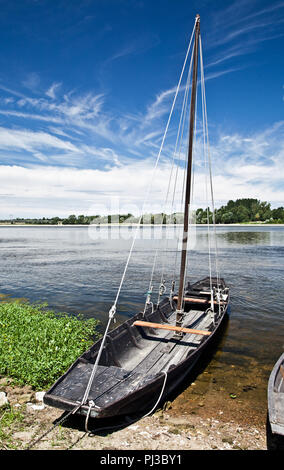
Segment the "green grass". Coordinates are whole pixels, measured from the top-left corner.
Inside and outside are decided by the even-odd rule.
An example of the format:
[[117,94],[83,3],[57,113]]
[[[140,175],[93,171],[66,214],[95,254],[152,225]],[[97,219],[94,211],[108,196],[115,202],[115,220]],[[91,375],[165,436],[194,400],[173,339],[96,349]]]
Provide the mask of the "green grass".
[[15,383],[22,385],[31,385],[35,390],[45,389],[52,385],[56,379],[62,375],[75,360],[81,354],[93,344],[94,336],[98,337],[96,329],[98,321],[94,319],[83,320],[81,316],[76,317],[61,313],[57,313],[46,309],[46,305],[34,305],[15,301],[0,303],[0,374],[14,379]]
[[[12,436],[14,427],[20,427],[23,420],[24,416],[21,411],[13,409],[9,406],[5,406],[0,408],[0,449],[6,448],[11,449],[17,448],[17,446],[14,442]],[[5,441],[5,446],[4,444]]]

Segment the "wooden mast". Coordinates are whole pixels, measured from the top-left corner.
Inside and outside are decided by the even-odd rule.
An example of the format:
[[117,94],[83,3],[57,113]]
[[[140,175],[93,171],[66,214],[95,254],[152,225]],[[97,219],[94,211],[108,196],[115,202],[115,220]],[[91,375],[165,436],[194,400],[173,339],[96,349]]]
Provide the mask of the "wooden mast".
[[184,216],[183,242],[182,245],[181,261],[180,272],[179,287],[176,316],[176,326],[181,326],[183,319],[183,297],[187,254],[188,232],[190,198],[192,169],[192,154],[194,133],[195,115],[197,80],[198,58],[198,49],[200,29],[200,15],[196,15],[195,41],[194,44],[193,70],[192,75],[191,101],[190,108],[189,138],[188,149],[188,156],[187,171]]

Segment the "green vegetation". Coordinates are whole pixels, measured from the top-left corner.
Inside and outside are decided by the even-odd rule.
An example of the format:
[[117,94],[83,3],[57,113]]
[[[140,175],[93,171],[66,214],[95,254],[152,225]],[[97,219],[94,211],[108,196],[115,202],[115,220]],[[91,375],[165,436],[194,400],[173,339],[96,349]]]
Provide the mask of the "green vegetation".
[[[13,449],[18,447],[13,441],[12,435],[15,428],[20,426],[24,419],[24,415],[18,410],[13,409],[10,405],[5,405],[0,408],[0,441],[1,449]],[[5,440],[5,445],[3,444]]]
[[[215,210],[215,220],[217,224],[248,223],[254,222],[271,223],[275,224],[284,223],[284,207],[272,209],[270,203],[251,198],[243,198],[235,201],[231,200],[225,205]],[[127,214],[115,214],[103,216],[97,215],[89,216],[81,215],[77,216],[73,214],[66,218],[55,217],[49,218],[30,219],[18,218],[11,220],[0,220],[0,223],[50,225],[82,225],[97,224],[122,223],[137,223],[140,219],[129,213]],[[179,224],[183,223],[183,213],[176,213],[169,215],[162,213],[154,214],[150,213],[143,215],[141,223],[148,224]],[[207,215],[211,224],[214,216],[209,209],[198,208],[196,211],[196,223],[201,224],[207,224]]]
[[98,335],[95,330],[98,321],[94,319],[83,320],[81,316],[75,317],[62,312],[58,314],[46,308],[46,304],[36,305],[14,301],[0,303],[0,374],[13,378],[15,382],[20,385],[26,384],[31,386],[35,389],[43,389],[49,387],[59,376],[63,374],[79,355],[88,349]]
[[[256,199],[249,198],[237,199],[236,201],[230,200],[226,205],[221,207],[215,211],[215,220],[217,224],[238,223],[260,222],[273,223],[284,223],[284,208],[280,207],[276,209],[271,209],[271,204],[266,202],[262,202]],[[202,224],[207,223],[207,211],[200,208],[196,212],[196,222]],[[210,224],[211,222],[212,224],[213,214],[210,210],[208,211]]]
[[24,218],[6,219],[0,220],[0,223],[22,224],[39,225],[55,225],[60,224],[67,225],[65,224],[71,225],[75,224],[88,225],[94,221],[95,219],[99,217],[98,215],[90,216],[78,215],[80,216],[71,215],[67,218],[57,217],[48,218],[44,217],[40,218]]

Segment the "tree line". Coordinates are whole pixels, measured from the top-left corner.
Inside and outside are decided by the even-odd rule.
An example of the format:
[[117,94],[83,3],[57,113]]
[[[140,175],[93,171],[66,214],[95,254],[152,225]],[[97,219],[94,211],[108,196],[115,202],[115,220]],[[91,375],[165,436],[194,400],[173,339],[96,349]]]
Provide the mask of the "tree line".
[[[229,199],[228,203],[215,210],[215,224],[247,223],[252,222],[271,223],[284,223],[284,207],[280,207],[272,209],[270,203],[251,198],[242,198],[234,201]],[[65,218],[60,217],[42,218],[20,218],[1,220],[1,223],[21,224],[52,225],[82,225],[97,224],[122,223],[137,223],[140,219],[129,213],[127,214],[115,214],[103,216],[99,215],[88,216],[82,215],[77,216],[73,214]],[[149,213],[143,215],[141,223],[146,224],[179,224],[183,222],[183,213],[174,213],[169,215],[164,213],[154,214]],[[200,224],[205,224],[214,222],[213,211],[209,209],[198,208],[195,212],[193,222]]]
[[[215,210],[215,222],[224,224],[229,223],[263,222],[270,223],[284,223],[284,207],[279,207],[271,210],[271,204],[265,201],[261,202],[260,200],[251,198],[242,198],[235,201],[229,200],[225,206],[221,206],[219,209]],[[209,209],[207,214],[207,210],[199,208],[196,212],[196,219],[197,223],[207,223],[208,215],[211,224],[213,220],[213,213]]]

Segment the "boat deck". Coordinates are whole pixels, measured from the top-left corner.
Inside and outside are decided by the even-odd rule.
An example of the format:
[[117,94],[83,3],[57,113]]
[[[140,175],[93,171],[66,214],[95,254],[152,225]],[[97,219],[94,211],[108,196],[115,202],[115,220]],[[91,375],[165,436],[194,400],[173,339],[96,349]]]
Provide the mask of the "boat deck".
[[[128,370],[134,370],[138,368],[148,374],[154,374],[159,372],[170,363],[180,362],[189,352],[199,346],[204,336],[193,334],[187,334],[183,336],[182,340],[175,339],[173,331],[161,330],[156,330],[149,332],[149,328],[143,328],[144,334],[140,342],[141,349],[135,350],[135,356],[133,356],[133,352],[121,357],[122,367]],[[207,330],[212,322],[210,316],[202,311],[192,310],[186,313],[184,320],[184,326],[190,328],[200,328]],[[175,313],[168,320],[168,325],[175,325]]]
[[[197,348],[205,336],[189,333],[184,335],[181,340],[174,339],[174,331],[162,330],[153,330],[148,328],[132,326],[131,328],[139,328],[141,336],[137,345],[127,349],[118,356],[121,367],[110,365],[99,365],[89,395],[89,399],[94,401],[97,406],[104,407],[114,400],[119,400],[141,386],[149,382],[163,370],[168,370],[170,365],[179,363],[193,350]],[[52,394],[71,402],[76,403],[82,399],[93,367],[93,362],[81,357],[73,368],[53,387]],[[199,310],[190,310],[185,317],[184,326],[191,328],[201,328],[207,331],[212,323],[211,315]],[[171,314],[165,325],[175,325],[175,314]]]

